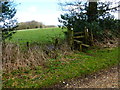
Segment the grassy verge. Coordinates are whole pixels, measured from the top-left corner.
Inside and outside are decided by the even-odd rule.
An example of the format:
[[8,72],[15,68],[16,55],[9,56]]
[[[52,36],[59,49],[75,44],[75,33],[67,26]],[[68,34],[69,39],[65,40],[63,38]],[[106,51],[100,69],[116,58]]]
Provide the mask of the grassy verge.
[[85,53],[82,52],[70,55],[63,56],[59,57],[56,59],[50,59],[46,62],[45,66],[36,66],[36,68],[31,69],[27,68],[23,70],[21,67],[19,70],[15,70],[10,73],[4,73],[3,76],[3,87],[26,88],[32,88],[48,87],[52,85],[60,82],[61,81],[72,78],[87,74],[89,74],[108,67],[118,64],[118,48],[109,49],[105,48],[107,49],[96,49],[90,50]]

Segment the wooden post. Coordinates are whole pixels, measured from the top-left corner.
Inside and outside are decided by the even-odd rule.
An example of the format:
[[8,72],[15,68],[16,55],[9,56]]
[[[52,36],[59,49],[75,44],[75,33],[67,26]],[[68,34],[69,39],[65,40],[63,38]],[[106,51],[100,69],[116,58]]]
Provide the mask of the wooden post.
[[93,34],[91,31],[91,45],[94,46]]
[[82,53],[82,44],[80,44],[80,50]]
[[73,47],[73,41],[74,43],[73,36],[73,28],[69,28],[71,29],[68,29],[68,44],[69,44],[72,49]]
[[87,39],[87,37],[86,26],[84,30],[85,36],[85,42]]
[[29,42],[26,42],[27,49],[29,49]]
[[71,47],[73,50],[74,41],[73,35],[74,37],[73,33],[74,34],[73,32],[73,28],[71,28]]
[[57,37],[55,40],[54,47],[55,45],[55,50],[57,48],[58,44],[59,43]]
[[88,40],[89,34],[88,35],[88,30],[85,26],[85,44],[88,44]]

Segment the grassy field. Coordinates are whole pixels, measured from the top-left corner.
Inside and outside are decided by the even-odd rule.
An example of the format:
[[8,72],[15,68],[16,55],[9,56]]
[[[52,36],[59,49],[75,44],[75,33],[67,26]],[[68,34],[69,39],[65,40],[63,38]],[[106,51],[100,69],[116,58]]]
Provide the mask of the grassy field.
[[74,53],[70,55],[66,55],[61,57],[59,57],[56,59],[50,59],[46,62],[45,66],[47,67],[40,66],[36,66],[36,68],[32,69],[27,68],[23,70],[22,69],[13,71],[10,73],[3,73],[3,78],[2,76],[3,82],[3,87],[12,88],[33,88],[48,87],[55,84],[71,78],[78,77],[82,75],[89,74],[111,66],[119,64],[118,63],[118,48],[114,48],[110,49],[106,48],[107,49],[95,49],[89,50],[85,53],[81,52],[77,53]]
[[19,43],[23,44],[27,42],[34,43],[35,42],[40,43],[44,44],[42,43],[52,43],[55,38],[64,39],[64,36],[65,38],[63,31],[64,33],[65,29],[55,28],[45,28],[41,29],[29,29],[17,31],[13,36],[11,40],[10,41],[10,42]]

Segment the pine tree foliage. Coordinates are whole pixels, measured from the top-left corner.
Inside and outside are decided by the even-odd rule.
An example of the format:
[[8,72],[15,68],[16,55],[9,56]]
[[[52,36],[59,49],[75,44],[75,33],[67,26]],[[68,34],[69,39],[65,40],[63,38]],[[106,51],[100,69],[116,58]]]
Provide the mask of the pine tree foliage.
[[1,7],[0,20],[0,27],[2,31],[2,39],[3,41],[8,38],[11,38],[12,34],[16,33],[15,32],[14,30],[17,26],[17,21],[14,17],[16,13],[17,9],[16,11],[15,4],[12,2],[14,1],[0,1],[0,7],[1,5],[0,9]]
[[116,19],[115,19],[114,15],[111,14],[111,12],[115,12],[118,11],[118,7],[120,7],[120,5],[116,5],[115,7],[112,7],[113,2],[88,2],[78,1],[74,2],[70,2],[60,3],[59,4],[61,7],[64,13],[62,14],[61,15],[59,19],[58,19],[61,24],[61,27],[73,28],[74,31],[83,31],[86,26],[89,30],[90,32],[91,30],[95,38],[101,38],[101,36],[103,36],[106,31],[111,32],[115,34],[118,33],[119,29],[118,31],[119,23],[120,21]]

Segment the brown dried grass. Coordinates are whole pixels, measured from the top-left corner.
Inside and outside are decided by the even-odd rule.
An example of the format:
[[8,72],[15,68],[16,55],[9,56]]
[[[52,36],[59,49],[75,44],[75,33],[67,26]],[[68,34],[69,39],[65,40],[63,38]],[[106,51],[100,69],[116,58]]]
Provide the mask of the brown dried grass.
[[17,69],[21,67],[31,67],[31,68],[37,65],[43,65],[44,63],[48,58],[46,54],[40,49],[39,50],[35,49],[34,50],[28,49],[28,50],[24,52],[20,50],[20,47],[14,44],[9,44],[11,43],[4,45],[2,52],[2,63],[3,67],[2,65],[4,71],[9,71]]
[[[45,44],[43,48],[43,46],[39,46],[35,45],[33,48],[33,46],[28,48],[24,51],[23,52],[19,46],[15,44],[7,43],[8,44],[4,44],[2,50],[2,67],[4,72],[7,72],[5,71],[9,72],[13,70],[16,70],[21,68],[24,69],[24,67],[27,68],[35,68],[37,66],[41,66],[45,67],[45,63],[49,60],[48,59],[52,58],[56,59],[58,56],[63,57],[66,55],[68,55],[72,53],[71,49],[68,47],[67,43],[65,43],[60,45],[54,46],[53,44],[53,48],[49,48],[49,46],[45,46]],[[62,57],[61,60],[63,60]]]

